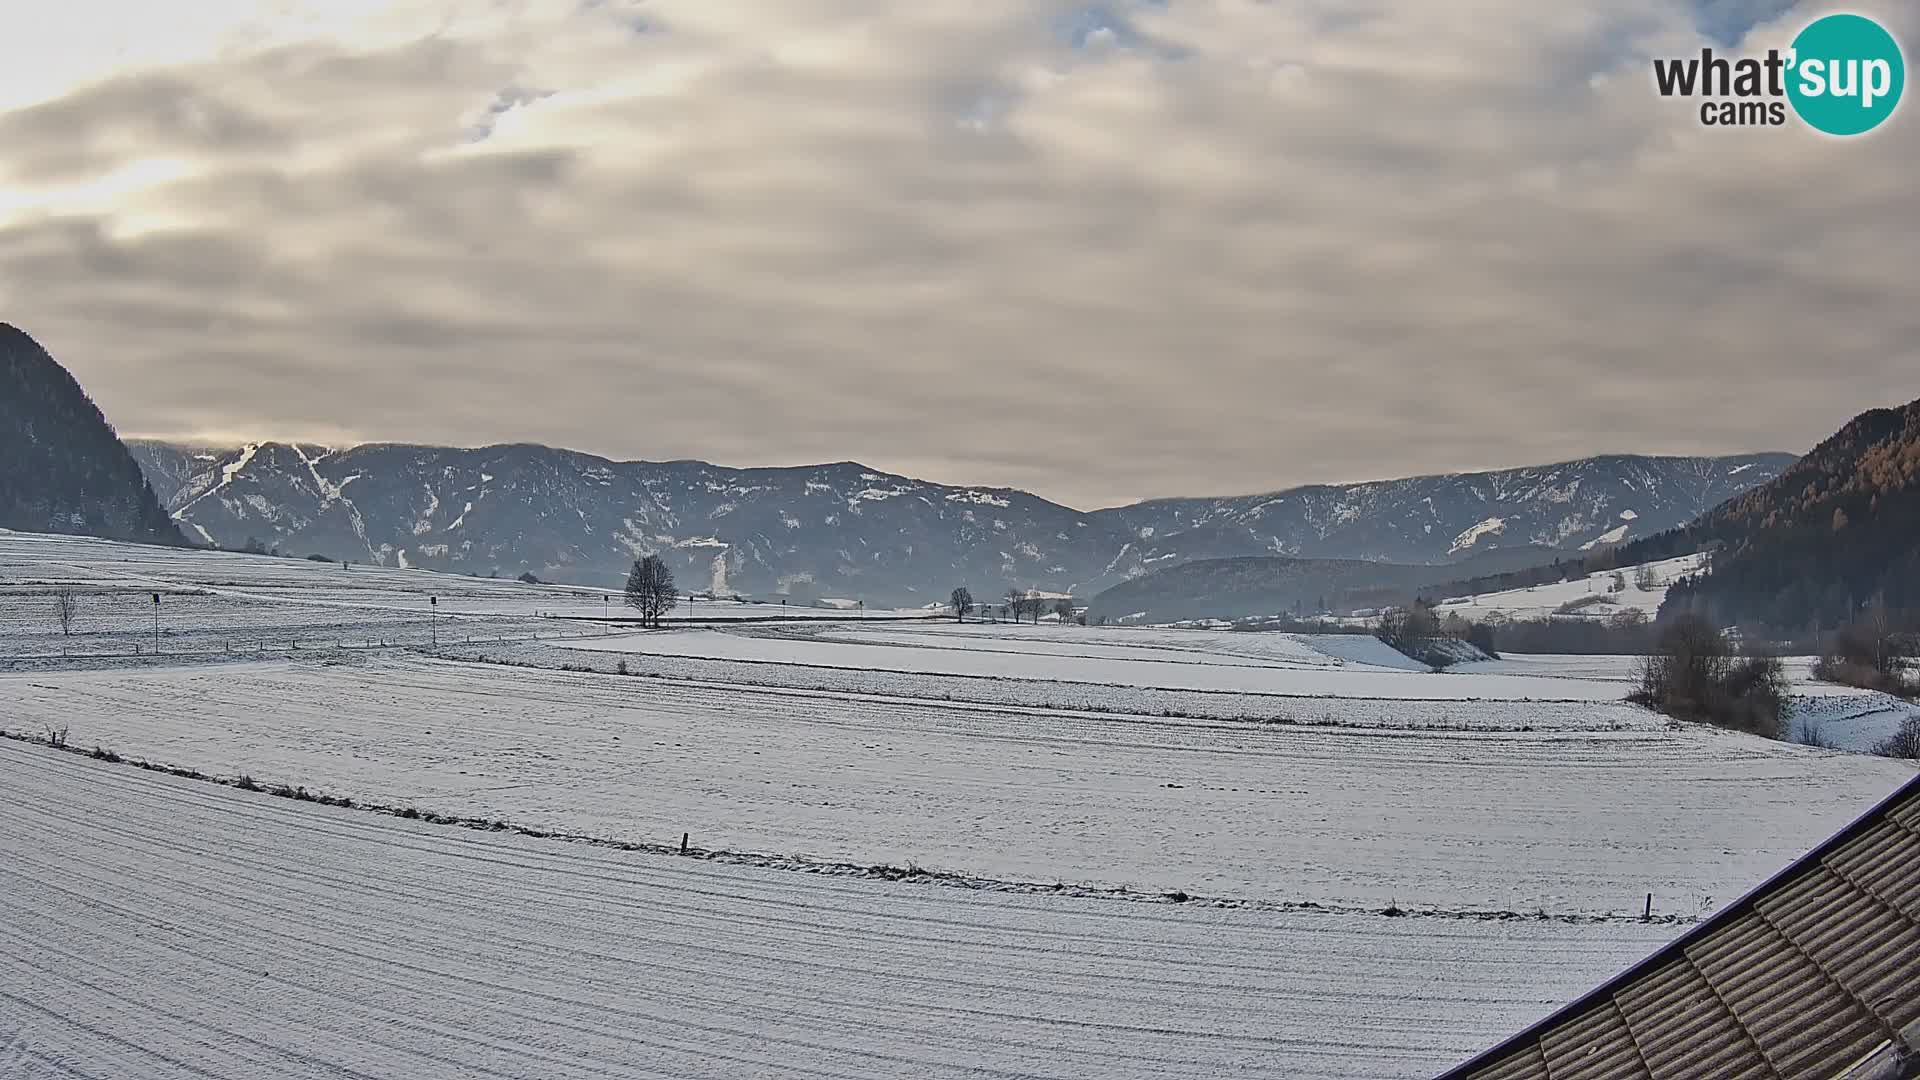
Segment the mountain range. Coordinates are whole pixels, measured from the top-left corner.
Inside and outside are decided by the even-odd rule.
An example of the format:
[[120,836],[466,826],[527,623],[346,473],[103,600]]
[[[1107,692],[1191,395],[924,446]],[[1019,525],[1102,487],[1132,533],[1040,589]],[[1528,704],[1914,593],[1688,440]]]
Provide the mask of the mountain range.
[[731,468],[694,461],[624,462],[544,446],[504,445],[472,449],[394,444],[331,448],[284,442],[209,448],[135,439],[129,446],[174,518],[198,541],[233,549],[252,541],[281,551],[459,572],[615,585],[638,554],[660,553],[684,587],[753,596],[850,597],[901,605],[937,602],[959,583],[985,598],[1011,586],[1088,595],[1159,569],[1198,559],[1268,556],[1446,564],[1509,548],[1550,559],[1553,550],[1589,550],[1672,528],[1786,468],[1795,458],[1785,453],[1708,457],[1602,456],[1547,466],[1344,485],[1318,485],[1254,496],[1168,499],[1084,512],[1018,490],[935,484],[848,463],[786,468]]

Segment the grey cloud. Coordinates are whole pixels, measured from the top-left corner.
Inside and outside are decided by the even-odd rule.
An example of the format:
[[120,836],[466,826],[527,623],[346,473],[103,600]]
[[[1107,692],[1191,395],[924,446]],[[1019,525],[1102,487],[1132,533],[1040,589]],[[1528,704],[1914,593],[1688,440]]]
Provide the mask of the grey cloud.
[[[58,126],[116,133],[94,171],[153,154],[191,155],[198,168],[106,209],[0,222],[0,314],[44,338],[127,430],[467,442],[535,439],[618,456],[777,464],[850,458],[938,479],[1023,486],[1075,504],[1524,463],[1610,450],[1702,452],[1804,447],[1861,408],[1915,395],[1914,225],[1905,186],[1920,149],[1912,102],[1889,130],[1843,145],[1797,130],[1712,134],[1645,88],[1644,52],[1699,47],[1687,14],[1665,3],[1560,5],[1484,0],[1446,18],[1412,1],[1329,24],[1324,5],[1142,6],[1128,16],[1148,48],[1071,49],[1043,6],[1004,2],[892,12],[855,2],[709,7],[660,3],[646,35],[568,24],[354,53],[307,46],[138,76],[263,127],[235,143],[140,127],[140,107],[96,87],[0,119],[22,161],[59,161]],[[185,222],[156,232],[121,227],[146,212]],[[965,104],[986,93],[1005,105],[982,126]],[[1514,42],[1477,30],[1507,18]],[[1912,41],[1920,17],[1888,17]]]
[[182,154],[271,151],[284,148],[291,133],[278,131],[261,116],[222,100],[179,72],[136,73],[87,88],[63,98],[0,115],[0,145],[9,149],[0,159],[0,175],[22,183],[73,182],[109,170],[125,159],[128,147]]

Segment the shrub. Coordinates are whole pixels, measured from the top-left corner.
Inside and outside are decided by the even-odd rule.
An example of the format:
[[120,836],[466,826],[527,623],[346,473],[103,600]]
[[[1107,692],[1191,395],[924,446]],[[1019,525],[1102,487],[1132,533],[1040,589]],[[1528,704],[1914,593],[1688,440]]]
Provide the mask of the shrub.
[[1831,750],[1841,749],[1834,740],[1825,734],[1824,726],[1814,722],[1808,721],[1802,727],[1799,733],[1799,744],[1810,747]]
[[1920,760],[1920,716],[1908,716],[1895,733],[1873,747],[1873,752],[1881,756],[1911,760]]
[[1909,673],[1912,658],[1920,654],[1920,637],[1901,631],[1901,622],[1881,604],[1877,603],[1864,612],[1858,620],[1834,633],[1814,669],[1814,675],[1823,680],[1910,697],[1920,696],[1920,678]]
[[1898,669],[1884,670],[1870,663],[1864,663],[1833,651],[1820,657],[1812,667],[1812,674],[1816,679],[1841,685],[1873,690],[1908,698],[1920,697],[1920,680]]
[[1485,623],[1471,623],[1466,634],[1467,641],[1475,646],[1491,658],[1496,659],[1500,658],[1496,648],[1496,635],[1492,625]]
[[1438,670],[1443,669],[1458,660],[1457,654],[1449,650],[1446,643],[1465,631],[1451,631],[1442,624],[1431,601],[1418,598],[1412,606],[1404,609],[1389,609],[1381,614],[1374,635],[1384,643],[1405,655]]
[[1754,655],[1737,658],[1730,665],[1725,682],[1709,701],[1708,722],[1775,739],[1781,738],[1789,701],[1789,688],[1780,659],[1774,656]]
[[1654,652],[1640,663],[1639,686],[1628,699],[1674,717],[1777,739],[1783,738],[1789,689],[1779,658],[1767,655],[1734,656],[1724,634],[1700,616],[1689,613],[1677,617],[1661,627]]

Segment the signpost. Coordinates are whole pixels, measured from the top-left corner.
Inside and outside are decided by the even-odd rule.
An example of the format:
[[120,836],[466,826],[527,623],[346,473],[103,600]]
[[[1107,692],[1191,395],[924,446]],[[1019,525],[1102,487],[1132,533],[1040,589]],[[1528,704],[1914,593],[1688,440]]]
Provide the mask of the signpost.
[[152,592],[154,636],[155,644],[154,651],[157,656],[160,651],[160,617],[161,593]]

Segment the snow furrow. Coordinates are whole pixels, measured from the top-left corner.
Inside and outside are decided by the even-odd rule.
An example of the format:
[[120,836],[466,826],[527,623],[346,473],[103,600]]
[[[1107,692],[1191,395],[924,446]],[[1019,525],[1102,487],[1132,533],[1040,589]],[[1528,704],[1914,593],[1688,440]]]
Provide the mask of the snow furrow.
[[0,1040],[48,1075],[443,1079],[459,1076],[1067,1077],[1095,1072],[1125,1078],[1242,1072],[1309,1077],[1428,1074],[1656,945],[1670,927],[1495,924],[1410,928],[1404,919],[1112,905],[1063,898],[991,896],[874,882],[850,883],[445,828],[257,795],[5,741],[0,753],[0,894],[35,914],[0,926]]
[[1666,913],[1697,914],[1773,872],[1910,774],[1895,762],[1818,753],[1710,731],[1491,731],[1359,730],[1077,713],[707,685],[412,659],[345,666],[276,661],[176,669],[0,676],[18,728],[71,725],[74,741],[216,773],[326,789],[358,799],[583,835],[662,843],[688,832],[706,849],[806,855],[829,863],[908,864],[983,878],[1378,909],[1388,904],[1486,911],[1636,913],[1650,890]]

